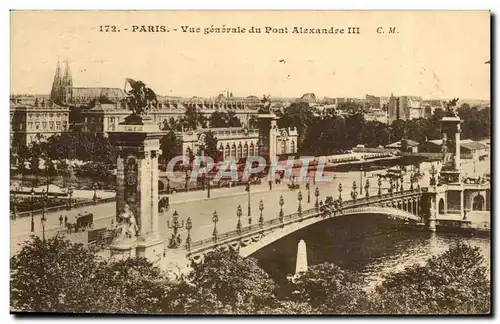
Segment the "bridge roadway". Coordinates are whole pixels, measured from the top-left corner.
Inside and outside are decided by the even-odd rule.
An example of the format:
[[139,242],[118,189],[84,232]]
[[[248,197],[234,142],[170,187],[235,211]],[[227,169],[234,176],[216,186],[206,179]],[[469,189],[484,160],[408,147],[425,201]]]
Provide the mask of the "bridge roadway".
[[[167,220],[171,221],[173,211],[177,210],[180,220],[184,220],[190,215],[194,226],[191,232],[192,240],[197,241],[211,236],[213,229],[212,215],[216,209],[220,220],[217,224],[219,233],[229,232],[236,229],[237,219],[236,212],[237,206],[241,204],[243,215],[241,219],[243,226],[248,226],[247,208],[248,195],[243,185],[242,187],[226,188],[212,190],[210,199],[206,198],[206,191],[201,191],[175,194],[171,196],[171,207],[169,211],[159,215],[159,229],[161,237],[169,237],[173,231],[167,228]],[[251,200],[252,224],[258,224],[260,212],[258,208],[259,200],[263,198],[264,206],[263,215],[264,219],[276,218],[279,212],[279,198],[282,194],[285,202],[283,210],[286,215],[297,211],[298,204],[297,197],[298,191],[290,191],[287,186],[287,182],[283,182],[279,185],[273,185],[273,190],[270,191],[267,183],[251,186]],[[68,211],[47,214],[46,237],[50,237],[56,235],[58,231],[64,231],[58,220],[60,215],[68,215],[70,222],[79,213],[86,211],[94,214],[94,228],[110,227],[111,221],[115,216],[115,202],[111,202]],[[319,201],[324,200],[326,196],[338,197],[338,186],[341,182],[343,187],[342,196],[343,201],[349,200],[353,180],[357,183],[359,193],[360,172],[341,173],[336,171],[334,181],[317,183],[320,192]],[[20,244],[29,239],[30,235],[31,217],[27,217],[11,221],[11,255],[16,253],[20,248]],[[315,186],[311,184],[311,202],[307,204],[307,190],[305,190],[305,183],[300,183],[303,197],[302,204],[303,210],[314,207],[315,198],[314,193]],[[378,190],[376,177],[371,178],[368,171],[367,176],[370,180],[370,196],[376,195]],[[41,215],[35,215],[35,235],[42,236]],[[69,236],[72,241],[84,243],[87,235],[77,233]],[[187,233],[185,229],[181,229],[179,232],[184,242]],[[389,185],[386,180],[382,186],[382,191],[386,193]],[[328,177],[333,174],[326,172]],[[410,187],[407,182],[405,188]],[[362,177],[364,182],[366,177]]]

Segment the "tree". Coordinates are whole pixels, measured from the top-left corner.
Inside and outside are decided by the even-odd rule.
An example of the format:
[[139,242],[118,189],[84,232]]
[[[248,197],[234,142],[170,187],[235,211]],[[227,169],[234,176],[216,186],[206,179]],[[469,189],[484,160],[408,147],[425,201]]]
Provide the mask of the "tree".
[[161,269],[156,266],[145,258],[127,258],[129,259],[105,263],[106,266],[101,268],[97,275],[97,281],[102,283],[102,292],[96,305],[99,312],[137,314],[156,314],[165,312],[165,304],[163,300],[167,298],[172,288]]
[[173,130],[171,130],[160,139],[160,148],[162,151],[162,156],[166,164],[173,158],[178,155],[182,154],[182,144],[180,139],[178,138]]
[[22,250],[11,259],[11,309],[15,311],[38,312],[87,312],[95,307],[94,300],[102,293],[99,282],[95,280],[95,275],[101,265],[95,257],[94,254],[80,244],[73,244],[58,237],[51,238],[43,242],[39,237],[33,237],[30,242],[23,246]]
[[219,151],[217,145],[218,141],[213,132],[211,130],[207,132],[205,132],[204,143],[199,147],[200,151],[203,151],[205,155],[209,156],[210,157],[216,162],[220,160],[222,152]]
[[46,187],[46,192],[49,193],[50,185],[58,175],[58,170],[56,167],[55,163],[50,158],[45,160],[45,167]]
[[258,266],[257,260],[250,258],[243,258],[235,251],[228,252],[219,250],[206,256],[202,264],[193,264],[193,271],[188,275],[186,283],[183,288],[185,312],[190,313],[254,313],[266,305],[273,304],[275,284],[269,277],[267,273]]
[[280,118],[278,121],[278,125],[280,128],[295,127],[297,128],[298,136],[299,148],[301,148],[308,128],[311,125],[314,118],[314,115],[311,108],[308,103],[304,102],[295,102],[285,109],[283,113],[279,112],[277,114]]
[[490,312],[490,300],[491,286],[487,276],[487,270],[484,264],[484,260],[479,249],[462,243],[458,243],[439,256],[435,256],[429,259],[425,265],[416,264],[406,268],[400,272],[387,275],[383,283],[376,287],[377,296],[376,301],[377,311],[381,313],[414,314],[486,314]]
[[358,274],[342,269],[331,263],[323,263],[311,267],[297,278],[294,285],[295,291],[295,300],[308,303],[314,310],[324,314],[353,313],[357,313],[366,308],[367,302],[367,297],[363,289],[361,278]]
[[182,118],[181,121],[182,126],[186,131],[189,130],[194,130],[198,128],[206,128],[207,126],[207,121],[199,109],[197,109],[193,106],[191,106],[186,109],[185,114]]
[[33,237],[31,241],[26,244],[18,254],[11,258],[11,309],[15,311],[36,312],[105,313],[127,313],[146,314],[168,312],[165,308],[165,300],[170,299],[169,295],[173,288],[172,283],[168,282],[164,274],[160,269],[144,258],[131,258],[119,261],[103,260],[82,245],[73,243],[56,236],[44,242],[37,237]]

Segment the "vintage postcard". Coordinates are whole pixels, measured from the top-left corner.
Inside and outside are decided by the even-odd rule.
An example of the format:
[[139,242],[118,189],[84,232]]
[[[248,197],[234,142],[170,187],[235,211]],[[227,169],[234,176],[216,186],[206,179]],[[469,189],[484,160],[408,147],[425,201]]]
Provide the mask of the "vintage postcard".
[[155,314],[293,315],[298,314],[463,314],[486,315],[491,314],[491,190],[490,11],[11,11],[10,166],[10,309],[12,313]]

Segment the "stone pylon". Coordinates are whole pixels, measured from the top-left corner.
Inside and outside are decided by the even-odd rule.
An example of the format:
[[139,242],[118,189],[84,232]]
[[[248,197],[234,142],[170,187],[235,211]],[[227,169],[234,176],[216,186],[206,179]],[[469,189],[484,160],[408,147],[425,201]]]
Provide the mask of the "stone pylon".
[[158,158],[160,154],[160,139],[162,135],[158,126],[147,116],[139,116],[133,114],[125,118],[116,131],[108,133],[112,142],[120,149],[117,159],[116,192],[116,201],[117,223],[122,218],[127,220],[126,224],[131,224],[128,220],[132,218],[136,225],[132,231],[134,235],[125,239],[116,241],[110,246],[112,256],[119,258],[135,256],[142,257],[155,261],[162,257],[164,252],[164,240],[159,237],[158,210]]

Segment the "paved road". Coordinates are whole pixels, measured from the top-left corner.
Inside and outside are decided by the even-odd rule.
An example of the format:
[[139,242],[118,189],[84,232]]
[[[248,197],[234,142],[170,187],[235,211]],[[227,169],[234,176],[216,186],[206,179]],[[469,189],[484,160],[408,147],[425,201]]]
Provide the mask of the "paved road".
[[[249,217],[247,216],[248,204],[248,194],[243,186],[237,187],[212,190],[210,199],[206,199],[206,191],[179,193],[172,195],[170,200],[172,205],[169,211],[159,215],[160,234],[164,237],[169,237],[173,231],[167,227],[167,220],[171,221],[174,210],[178,212],[181,220],[186,220],[189,215],[193,223],[191,234],[193,241],[211,237],[214,226],[212,220],[213,212],[217,211],[219,218],[217,225],[219,233],[235,230],[238,219],[236,215],[237,206],[241,205],[243,213],[241,219],[243,226],[248,226]],[[279,198],[282,194],[285,202],[283,209],[285,214],[290,214],[297,211],[298,203],[297,197],[298,191],[289,191],[286,181],[279,185],[273,185],[273,190],[269,190],[268,183],[251,186],[250,200],[252,224],[257,224],[260,214],[258,208],[261,198],[264,204],[263,215],[265,220],[277,217],[280,209]],[[343,200],[349,200],[353,181],[357,183],[359,192],[360,172],[351,172],[345,173],[335,172],[336,179],[331,182],[316,183],[320,193],[319,200],[323,200],[328,196],[338,197],[338,185],[342,182],[343,189],[342,196]],[[115,215],[115,202],[65,212],[70,219],[84,210],[95,214],[94,228],[109,227]],[[11,222],[11,254],[19,249],[19,244],[29,239],[31,219],[29,217]],[[58,230],[62,230],[58,218],[61,213],[47,214],[46,236],[50,237],[56,234]],[[315,186],[311,184],[311,201],[307,204],[307,190],[305,190],[305,183],[300,183],[303,197],[302,204],[303,209],[313,208],[315,200],[314,192]],[[368,176],[371,184],[370,195],[376,195],[378,190],[377,179],[374,175],[383,171],[367,172],[367,177],[363,177],[363,183]],[[35,235],[41,236],[42,230],[39,214],[35,219]],[[70,235],[72,240],[82,243],[86,241],[86,233]],[[420,186],[427,186],[429,182],[428,166],[421,169],[426,175],[420,182]],[[483,172],[490,166],[483,163],[479,168],[477,163],[475,167]],[[184,241],[186,235],[186,229],[178,231]],[[409,188],[409,173],[405,178],[405,188]],[[388,182],[383,182],[383,192],[387,192]],[[467,165],[467,170],[472,166]],[[331,171],[327,176],[332,176]]]
[[[189,215],[192,219],[193,223],[192,240],[199,240],[210,236],[213,230],[212,215],[216,209],[220,219],[217,225],[219,233],[234,230],[237,223],[236,210],[238,205],[241,205],[243,212],[242,223],[248,225],[248,194],[243,186],[211,190],[211,198],[207,200],[205,191],[174,194],[171,198],[172,207],[169,211],[159,216],[160,234],[170,236],[173,230],[167,228],[167,220],[171,220],[173,211],[177,210],[181,220],[185,220]],[[290,191],[285,182],[280,185],[273,185],[273,190],[270,191],[267,183],[251,186],[250,203],[252,215],[252,224],[256,224],[260,215],[258,208],[260,199],[264,202],[263,218],[268,219],[277,217],[279,210],[279,196],[283,195],[285,203],[283,207],[285,214],[297,212],[298,202],[297,197],[298,191]],[[359,184],[359,173],[337,173],[335,181],[328,183],[317,183],[320,193],[319,200],[324,200],[326,196],[331,195],[338,198],[338,185],[341,181],[344,188],[343,193],[343,200],[349,199],[352,183],[355,179]],[[70,220],[78,214],[84,211],[94,213],[95,217],[94,228],[109,227],[115,215],[115,203],[113,202],[64,212]],[[28,240],[30,235],[31,217],[11,221],[11,252],[14,253],[19,248],[18,244]],[[61,213],[47,214],[46,237],[54,236],[58,230],[63,230],[58,219]],[[311,202],[307,204],[307,192],[305,188],[305,183],[301,183],[303,197],[302,204],[303,209],[314,207],[315,198],[314,193],[315,186],[311,185]],[[34,219],[35,227],[35,235],[42,236],[41,216],[37,215]],[[373,195],[377,193],[376,182],[374,178],[370,191]],[[78,235],[70,235],[76,239]],[[180,230],[181,235],[186,234]]]

